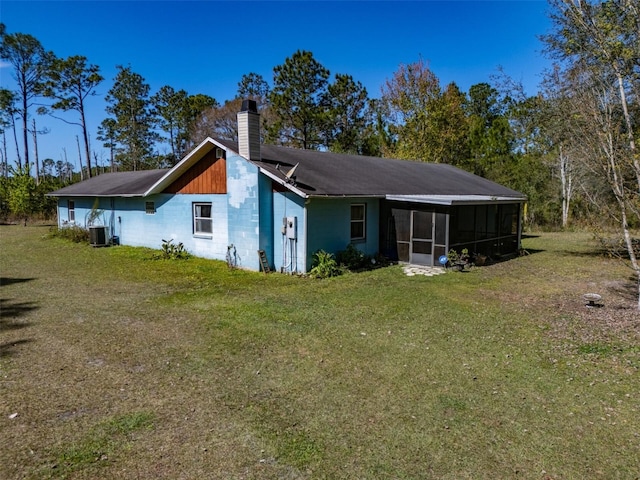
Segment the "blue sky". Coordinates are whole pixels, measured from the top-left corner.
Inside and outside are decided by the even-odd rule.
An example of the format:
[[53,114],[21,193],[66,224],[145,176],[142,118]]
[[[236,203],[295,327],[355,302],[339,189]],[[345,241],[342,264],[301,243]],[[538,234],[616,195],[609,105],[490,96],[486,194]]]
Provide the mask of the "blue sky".
[[[185,90],[190,94],[205,93],[222,102],[233,97],[243,74],[256,72],[271,83],[273,68],[299,49],[308,50],[333,74],[345,72],[364,84],[371,97],[379,97],[381,88],[399,66],[423,58],[444,85],[454,80],[464,92],[473,84],[490,81],[500,65],[510,77],[523,83],[528,93],[535,94],[543,72],[550,64],[541,54],[542,46],[537,37],[550,29],[546,1],[350,1],[290,1],[286,2],[164,1],[21,1],[1,0],[0,21],[6,25],[8,33],[29,33],[58,56],[85,55],[90,63],[99,65],[105,80],[98,88],[98,94],[88,105],[90,135],[94,138],[98,124],[106,117],[104,95],[112,87],[117,65],[130,65],[133,71],[143,76],[154,94],[163,84]],[[76,136],[80,130],[48,117],[35,117],[39,127],[47,127],[51,133],[39,137],[39,158],[61,159],[65,147],[70,161],[77,162]],[[3,65],[0,69],[0,84],[5,88],[14,88],[11,69]],[[107,162],[108,156],[95,139],[91,145]]]

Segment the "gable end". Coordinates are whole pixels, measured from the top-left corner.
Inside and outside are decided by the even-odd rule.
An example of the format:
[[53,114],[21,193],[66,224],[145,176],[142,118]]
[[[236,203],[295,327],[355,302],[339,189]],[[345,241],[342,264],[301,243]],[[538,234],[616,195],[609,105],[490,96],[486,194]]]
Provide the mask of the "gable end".
[[164,190],[165,193],[184,194],[223,194],[227,193],[226,171],[226,162],[224,158],[216,158],[215,153],[216,149],[213,149],[174,182]]

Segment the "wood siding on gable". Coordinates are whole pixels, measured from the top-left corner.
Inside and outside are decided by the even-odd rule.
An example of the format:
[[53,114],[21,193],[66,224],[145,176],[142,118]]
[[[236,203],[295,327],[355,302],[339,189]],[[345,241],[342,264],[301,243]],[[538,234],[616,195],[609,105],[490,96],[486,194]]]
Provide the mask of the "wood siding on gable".
[[164,193],[193,194],[223,194],[227,193],[226,175],[226,162],[224,158],[215,159],[215,150],[208,153],[198,162],[166,189]]

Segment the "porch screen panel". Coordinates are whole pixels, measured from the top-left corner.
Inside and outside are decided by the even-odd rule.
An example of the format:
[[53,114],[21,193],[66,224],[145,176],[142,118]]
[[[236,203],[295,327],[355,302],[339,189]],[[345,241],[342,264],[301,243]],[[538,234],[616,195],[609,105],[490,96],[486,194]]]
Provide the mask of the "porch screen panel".
[[421,241],[415,240],[412,245],[413,247],[413,251],[412,253],[416,254],[420,254],[431,255],[432,251],[432,243],[430,242]]
[[410,256],[410,244],[408,243],[404,243],[398,242],[397,244],[397,248],[398,260],[404,262],[409,262]]
[[518,230],[519,208],[519,204],[506,204],[500,206],[500,235],[502,238],[500,245],[500,253],[505,254],[516,252],[518,248]]
[[475,210],[476,216],[475,220],[476,232],[476,239],[484,239],[488,238],[487,229],[487,205],[478,205]]
[[432,212],[423,212],[415,211],[413,221],[413,235],[414,239],[431,240],[433,235]]
[[502,206],[501,223],[501,229],[500,233],[502,236],[507,235],[517,235],[518,223],[518,204],[508,204]]
[[407,210],[396,209],[392,209],[392,214],[394,219],[395,225],[396,239],[397,241],[408,242],[410,241],[411,215],[411,211]]
[[499,230],[498,205],[489,205],[487,208],[487,232],[488,238],[494,238],[499,236]]
[[434,212],[413,211],[411,252],[410,259],[411,263],[429,265],[433,265],[433,222]]
[[450,241],[463,243],[475,240],[476,236],[475,228],[476,222],[476,206],[459,206],[454,209],[455,214],[452,220],[454,225],[453,232],[453,239],[450,238]]
[[447,254],[447,214],[443,213],[435,213],[435,241],[433,253],[435,262],[442,256]]
[[446,245],[446,221],[447,215],[444,213],[435,213],[435,221],[436,225],[435,232],[435,243],[439,245]]
[[[513,204],[487,204],[471,206],[460,206],[455,208],[451,217],[451,226],[449,239],[449,248],[459,251],[466,248],[472,253],[483,254],[493,258],[497,258],[517,252],[520,205],[515,203]],[[469,226],[475,226],[475,234],[469,230]]]
[[396,240],[396,245],[399,261],[408,262],[410,258],[411,223],[411,210],[396,209],[392,209],[392,214],[395,228]]

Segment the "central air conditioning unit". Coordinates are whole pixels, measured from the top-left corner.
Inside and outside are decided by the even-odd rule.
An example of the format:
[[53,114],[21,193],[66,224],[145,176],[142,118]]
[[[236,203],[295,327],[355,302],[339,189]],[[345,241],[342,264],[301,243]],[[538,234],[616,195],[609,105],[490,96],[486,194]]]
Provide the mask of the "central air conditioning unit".
[[104,226],[89,226],[89,235],[90,245],[94,247],[103,247],[108,245],[108,235],[107,231],[108,227]]

